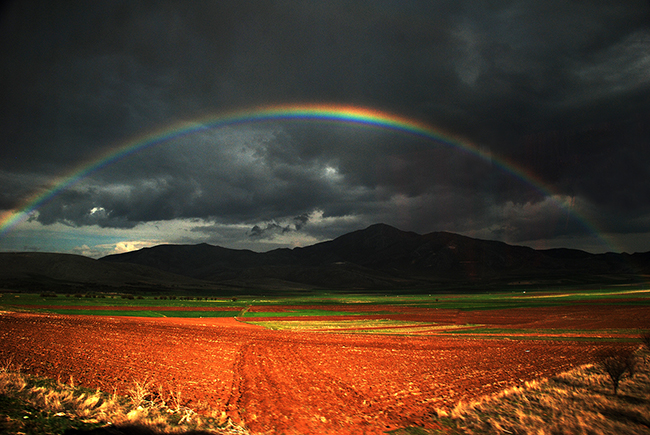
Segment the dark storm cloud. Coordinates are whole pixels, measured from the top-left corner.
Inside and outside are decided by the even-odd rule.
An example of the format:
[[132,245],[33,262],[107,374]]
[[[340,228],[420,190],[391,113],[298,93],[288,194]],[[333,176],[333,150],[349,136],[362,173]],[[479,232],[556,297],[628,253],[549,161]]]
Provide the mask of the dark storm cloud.
[[300,231],[307,223],[309,220],[309,216],[307,213],[294,217],[291,222],[283,225],[275,222],[268,222],[262,225],[254,225],[249,232],[249,236],[253,238],[270,238],[277,234],[283,234],[296,231]]
[[[117,227],[124,227],[125,221],[135,225],[139,222],[195,217],[218,218],[230,222],[257,220],[270,220],[286,214],[304,215],[323,204],[338,203],[349,197],[351,203],[360,198],[359,192],[348,192],[351,187],[330,165],[331,156],[326,153],[314,155],[305,154],[289,134],[277,128],[254,128],[223,129],[206,132],[162,145],[126,161],[115,164],[110,173],[103,173],[75,187],[69,195],[59,195],[41,209],[41,222],[52,223],[57,215],[68,221],[86,225],[88,210],[98,207],[107,210],[107,218],[95,223],[109,228],[114,221]],[[303,225],[298,222],[293,226]]]
[[[650,7],[646,1],[607,2],[603,1],[572,2],[558,1],[472,1],[402,2],[398,1],[114,2],[67,2],[13,1],[4,11],[0,33],[0,99],[2,103],[0,162],[0,209],[13,208],[50,177],[64,175],[127,139],[177,122],[243,107],[291,102],[331,102],[366,105],[413,117],[467,139],[540,179],[547,189],[561,196],[579,197],[610,232],[647,232],[650,213],[650,146]],[[44,224],[62,222],[72,226],[97,225],[106,228],[131,228],[142,222],[181,218],[249,224],[251,236],[310,229],[310,221],[291,220],[320,210],[324,217],[359,216],[351,225],[383,221],[421,232],[436,230],[489,231],[498,238],[508,231],[512,240],[530,240],[585,231],[569,219],[568,224],[543,197],[546,192],[504,172],[499,165],[415,138],[379,130],[328,125],[270,123],[209,131],[166,143],[102,170],[45,205],[36,218]]]

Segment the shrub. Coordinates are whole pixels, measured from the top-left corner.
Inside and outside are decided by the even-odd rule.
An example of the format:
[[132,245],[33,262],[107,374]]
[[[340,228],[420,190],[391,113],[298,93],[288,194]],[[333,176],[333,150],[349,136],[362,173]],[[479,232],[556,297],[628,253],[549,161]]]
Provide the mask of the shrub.
[[600,355],[599,363],[608,375],[613,385],[614,394],[616,395],[620,381],[628,372],[631,378],[634,374],[636,363],[636,359],[632,350],[620,350],[616,351],[608,351]]

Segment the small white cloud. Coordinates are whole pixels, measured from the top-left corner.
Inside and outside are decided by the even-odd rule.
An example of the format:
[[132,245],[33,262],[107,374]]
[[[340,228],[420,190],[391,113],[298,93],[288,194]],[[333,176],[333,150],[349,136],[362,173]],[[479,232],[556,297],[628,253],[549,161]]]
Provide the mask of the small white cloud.
[[95,218],[103,219],[107,217],[108,213],[106,211],[104,207],[93,207],[88,213],[90,217]]
[[148,247],[154,246],[164,243],[160,241],[144,240],[131,240],[129,241],[122,241],[115,243],[100,244],[92,246],[85,244],[72,249],[70,252],[75,254],[93,258],[99,258],[113,254],[119,254],[133,251]]
[[148,240],[146,241],[123,241],[115,244],[113,249],[115,253],[122,253],[129,252],[141,249],[147,247],[156,246],[162,243],[159,241],[152,241]]
[[326,166],[324,169],[324,174],[325,178],[332,180],[339,180],[341,177],[337,168],[330,166]]

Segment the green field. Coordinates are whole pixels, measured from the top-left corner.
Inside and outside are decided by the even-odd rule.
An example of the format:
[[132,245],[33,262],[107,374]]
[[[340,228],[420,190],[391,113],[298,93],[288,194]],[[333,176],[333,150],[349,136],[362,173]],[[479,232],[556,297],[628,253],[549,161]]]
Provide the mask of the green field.
[[[650,289],[646,286],[633,286],[574,290],[558,289],[535,292],[515,291],[465,294],[399,295],[354,294],[346,295],[321,292],[303,296],[277,297],[239,296],[230,298],[180,297],[173,299],[154,296],[140,296],[127,298],[116,295],[60,295],[56,297],[27,293],[0,293],[0,309],[16,311],[41,311],[65,314],[80,314],[122,316],[197,317],[225,317],[230,316],[253,317],[302,316],[328,316],[366,314],[392,314],[396,307],[432,308],[467,311],[543,307],[562,306],[584,302],[618,305],[650,306]],[[284,312],[264,312],[264,306],[287,306]],[[337,306],[345,307],[345,310],[335,310]],[[358,311],[350,310],[350,307],[359,307]],[[372,311],[365,307],[373,306]],[[324,305],[329,309],[320,309]]]
[[242,300],[233,301],[232,298],[215,298],[208,300],[203,299],[199,300],[195,298],[188,300],[179,298],[173,299],[162,299],[156,296],[138,296],[131,299],[121,297],[120,295],[81,296],[67,295],[60,294],[55,297],[47,296],[31,293],[4,293],[0,295],[0,307],[5,306],[28,305],[50,305],[76,307],[80,306],[103,307],[176,307],[180,308],[189,307],[204,307],[208,308],[225,307],[241,307],[243,308],[249,304]]
[[[650,290],[642,286],[617,287],[571,290],[561,288],[536,292],[512,291],[498,293],[389,295],[365,294],[316,293],[311,295],[267,297],[252,296],[220,297],[177,297],[102,295],[59,295],[54,297],[50,294],[6,293],[0,294],[0,311],[20,311],[119,317],[120,316],[198,318],[237,317],[241,320],[277,330],[403,335],[449,335],[470,337],[513,339],[581,339],[600,340],[626,340],[640,331],[635,329],[601,330],[521,329],[495,325],[469,324],[438,324],[431,320],[400,320],[390,317],[403,313],[403,308],[454,310],[458,312],[483,312],[487,310],[564,306],[588,303],[597,305],[641,307],[650,305]],[[281,317],[290,317],[295,320],[286,320]]]

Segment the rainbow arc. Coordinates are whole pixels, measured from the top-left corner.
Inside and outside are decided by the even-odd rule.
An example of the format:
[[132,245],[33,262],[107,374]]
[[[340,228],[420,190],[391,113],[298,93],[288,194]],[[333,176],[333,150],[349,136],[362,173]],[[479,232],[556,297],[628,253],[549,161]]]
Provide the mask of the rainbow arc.
[[0,240],[8,232],[62,192],[99,170],[144,150],[151,148],[172,140],[204,131],[239,125],[275,121],[326,121],[338,123],[361,125],[393,131],[425,139],[434,144],[454,148],[490,162],[493,165],[530,185],[577,218],[588,231],[596,235],[604,246],[610,246],[588,220],[572,211],[553,199],[554,194],[536,175],[502,157],[496,156],[462,138],[443,132],[417,120],[370,108],[345,105],[325,104],[298,104],[288,105],[268,106],[204,117],[191,122],[182,122],[144,135],[140,135],[118,145],[93,160],[82,164],[68,174],[52,182],[49,187],[33,194],[17,210],[11,211],[0,217]]

